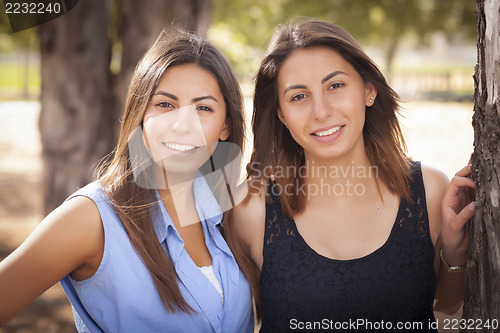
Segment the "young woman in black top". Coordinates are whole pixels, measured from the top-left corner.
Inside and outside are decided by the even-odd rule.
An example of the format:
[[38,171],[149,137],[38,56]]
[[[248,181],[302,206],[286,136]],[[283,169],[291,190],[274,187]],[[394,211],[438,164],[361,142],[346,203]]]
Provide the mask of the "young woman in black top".
[[261,332],[275,332],[293,329],[330,329],[344,331],[433,331],[434,310],[453,313],[460,307],[463,297],[464,267],[468,245],[465,224],[475,210],[470,196],[475,183],[468,177],[471,167],[462,168],[450,183],[444,173],[409,160],[397,117],[399,102],[397,94],[390,88],[382,74],[350,34],[341,28],[327,22],[309,20],[281,28],[273,37],[256,78],[253,119],[254,149],[247,169],[250,194],[245,203],[233,209],[230,229],[234,228],[248,257],[239,260],[253,276],[253,289],[257,291],[260,278],[262,294],[256,293],[257,314],[264,313]]

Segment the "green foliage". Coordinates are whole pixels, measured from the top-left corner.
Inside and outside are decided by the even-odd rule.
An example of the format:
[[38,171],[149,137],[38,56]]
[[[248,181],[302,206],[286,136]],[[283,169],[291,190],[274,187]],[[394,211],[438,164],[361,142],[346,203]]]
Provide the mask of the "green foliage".
[[0,87],[1,93],[0,93],[2,100],[8,96],[18,96],[21,94],[23,98],[39,95],[40,90],[40,69],[38,64],[34,65],[32,53],[37,50],[38,44],[38,38],[36,33],[36,29],[30,29],[15,33],[13,33],[2,1],[0,7],[0,61]]
[[38,64],[32,64],[27,68],[24,64],[18,63],[5,62],[0,64],[0,100],[13,99],[34,97],[40,95],[40,69]]
[[[329,21],[345,28],[362,44],[376,45],[386,51],[386,61],[390,62],[399,40],[409,35],[417,36],[420,43],[427,43],[432,32],[443,31],[450,37],[458,35],[475,41],[476,29],[474,11],[475,5],[473,0],[322,0],[253,0],[213,0],[213,24],[209,36],[222,48],[228,49],[227,53],[237,70],[246,71],[247,68],[255,66],[255,58],[262,53],[277,26],[300,16],[311,17]],[[238,53],[232,49],[244,50]],[[220,36],[225,36],[220,40],[215,40]]]

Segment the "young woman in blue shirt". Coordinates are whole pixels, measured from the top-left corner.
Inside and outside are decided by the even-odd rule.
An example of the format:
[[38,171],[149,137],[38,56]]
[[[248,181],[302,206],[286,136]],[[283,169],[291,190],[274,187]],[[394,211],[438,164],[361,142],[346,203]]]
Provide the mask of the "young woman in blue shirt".
[[226,58],[206,39],[187,33],[180,32],[161,35],[137,65],[129,89],[118,142],[112,160],[101,165],[97,180],[74,193],[59,207],[49,214],[19,248],[0,263],[0,327],[46,290],[59,280],[72,304],[76,325],[79,332],[253,332],[253,314],[250,288],[223,236],[222,222],[227,209],[228,185],[234,184],[238,175],[227,169],[228,164],[239,171],[238,156],[243,145],[243,101],[237,80]]

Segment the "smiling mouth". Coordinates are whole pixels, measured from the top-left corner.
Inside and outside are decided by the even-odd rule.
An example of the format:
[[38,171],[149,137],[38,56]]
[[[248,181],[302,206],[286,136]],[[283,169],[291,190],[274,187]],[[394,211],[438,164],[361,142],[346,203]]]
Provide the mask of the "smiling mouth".
[[321,137],[330,135],[336,132],[342,128],[344,126],[336,126],[324,131],[320,131],[312,133],[312,135],[318,136]]
[[198,147],[190,145],[185,144],[167,143],[163,142],[165,143],[162,144],[168,148],[181,152],[190,151]]

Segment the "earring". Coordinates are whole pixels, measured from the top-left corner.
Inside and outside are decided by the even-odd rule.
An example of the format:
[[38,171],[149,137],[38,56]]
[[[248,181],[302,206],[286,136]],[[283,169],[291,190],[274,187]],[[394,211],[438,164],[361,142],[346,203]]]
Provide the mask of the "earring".
[[373,95],[372,97],[369,98],[369,102],[372,103],[373,103],[374,99]]

